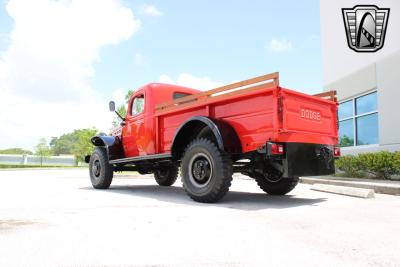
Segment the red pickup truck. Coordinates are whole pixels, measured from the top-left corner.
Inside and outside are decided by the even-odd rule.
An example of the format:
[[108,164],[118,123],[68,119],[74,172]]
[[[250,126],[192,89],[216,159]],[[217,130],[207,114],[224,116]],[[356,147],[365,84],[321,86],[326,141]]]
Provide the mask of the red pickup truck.
[[[114,171],[137,171],[141,174],[153,173],[157,183],[162,186],[171,186],[176,180],[180,166],[183,186],[188,195],[195,201],[204,202],[215,202],[221,199],[230,188],[233,172],[239,172],[255,179],[262,190],[271,195],[282,195],[291,191],[297,185],[299,176],[310,175],[323,175],[335,173],[334,158],[341,154],[337,146],[338,138],[337,105],[334,91],[312,96],[279,87],[279,73],[273,73],[224,86],[205,92],[180,86],[155,83],[148,84],[134,92],[129,101],[126,116],[121,118],[121,126],[109,136],[101,135],[95,136],[90,140],[96,148],[91,156],[87,156],[86,160],[89,164],[91,182],[94,188],[105,189],[109,187],[112,181]],[[115,103],[110,101],[110,110],[115,112]]]

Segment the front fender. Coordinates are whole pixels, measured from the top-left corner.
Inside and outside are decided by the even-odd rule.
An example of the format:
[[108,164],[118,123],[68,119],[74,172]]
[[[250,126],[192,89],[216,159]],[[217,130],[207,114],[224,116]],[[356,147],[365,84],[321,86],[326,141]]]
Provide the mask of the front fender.
[[91,138],[91,141],[94,146],[103,146],[108,147],[114,145],[114,144],[116,141],[116,137],[112,136],[100,135],[96,135]]
[[[95,146],[101,147],[105,147],[107,149],[108,155],[109,160],[119,159],[124,157],[124,155],[122,143],[119,137],[113,136],[101,135],[97,135],[95,136],[94,136],[90,139],[92,144]],[[85,162],[89,162],[90,161],[90,157],[86,156],[85,158]]]

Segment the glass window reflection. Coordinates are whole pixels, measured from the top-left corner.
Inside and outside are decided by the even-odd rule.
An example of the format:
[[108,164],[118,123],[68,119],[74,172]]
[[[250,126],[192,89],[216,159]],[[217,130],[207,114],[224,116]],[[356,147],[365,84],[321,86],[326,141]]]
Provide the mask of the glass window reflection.
[[353,100],[348,101],[344,102],[339,105],[339,109],[338,112],[339,120],[353,116]]
[[354,136],[353,119],[348,119],[350,120],[347,120],[339,122],[339,146],[342,147],[353,146],[354,144]]
[[375,92],[370,94],[356,98],[356,115],[359,115],[377,110],[377,92]]
[[373,114],[364,116],[356,118],[357,140],[357,145],[362,145],[377,144],[379,139],[378,138],[378,115],[379,114],[375,113]]

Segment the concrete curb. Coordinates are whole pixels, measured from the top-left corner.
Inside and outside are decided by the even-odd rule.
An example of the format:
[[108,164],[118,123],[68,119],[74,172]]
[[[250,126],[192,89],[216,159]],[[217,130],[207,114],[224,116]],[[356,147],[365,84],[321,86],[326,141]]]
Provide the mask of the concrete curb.
[[335,179],[335,177],[328,178],[308,177],[301,177],[299,182],[306,184],[322,184],[339,186],[343,186],[355,188],[370,189],[374,190],[375,193],[394,195],[400,195],[400,184],[386,183],[383,181],[376,182],[372,181],[368,182],[364,181],[350,180],[343,180]]
[[314,184],[311,188],[311,190],[326,192],[349,196],[363,198],[374,198],[374,190],[372,189],[367,189],[351,187],[323,184]]

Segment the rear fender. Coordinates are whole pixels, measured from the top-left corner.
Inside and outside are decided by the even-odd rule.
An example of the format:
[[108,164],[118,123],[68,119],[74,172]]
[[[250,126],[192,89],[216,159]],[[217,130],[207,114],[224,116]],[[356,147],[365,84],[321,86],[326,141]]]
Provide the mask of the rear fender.
[[176,159],[180,159],[182,157],[184,150],[191,141],[198,136],[198,130],[204,127],[208,127],[211,131],[215,138],[216,144],[220,150],[227,152],[232,154],[241,153],[241,145],[240,140],[232,126],[222,120],[218,120],[203,116],[195,116],[184,122],[178,129],[174,137],[173,142],[171,148],[171,152],[172,156]]

